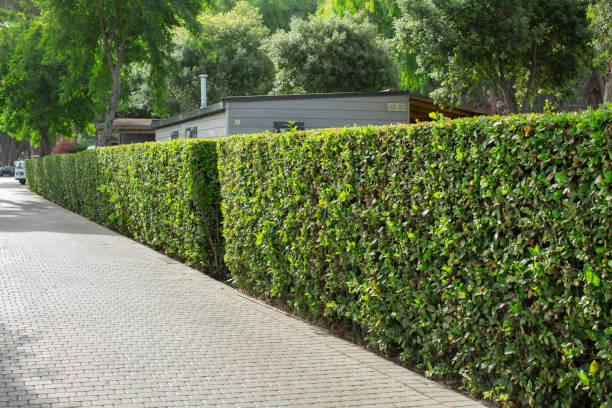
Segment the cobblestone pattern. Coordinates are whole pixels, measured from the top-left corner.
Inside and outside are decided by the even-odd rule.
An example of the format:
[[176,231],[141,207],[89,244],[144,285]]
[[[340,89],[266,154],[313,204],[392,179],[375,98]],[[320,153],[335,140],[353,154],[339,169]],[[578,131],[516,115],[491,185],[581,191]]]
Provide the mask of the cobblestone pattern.
[[0,178],[0,407],[77,407],[88,406],[155,407],[193,406],[209,407],[479,407],[483,405],[336,337],[320,329],[239,295],[231,288],[162,255],[61,208],[29,192],[12,179]]

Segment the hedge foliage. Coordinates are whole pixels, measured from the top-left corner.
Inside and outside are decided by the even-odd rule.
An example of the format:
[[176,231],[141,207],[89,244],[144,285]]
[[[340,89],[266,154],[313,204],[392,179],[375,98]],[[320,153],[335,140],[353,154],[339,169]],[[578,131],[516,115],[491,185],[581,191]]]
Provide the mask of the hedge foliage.
[[152,247],[184,260],[188,263],[220,278],[226,277],[227,273],[223,263],[223,247],[220,224],[220,198],[217,165],[216,141],[190,140],[165,143],[137,144],[91,150],[75,154],[57,155],[26,161],[27,182],[31,190],[52,201]]
[[315,319],[342,323],[359,328],[370,346],[420,365],[431,375],[453,376],[469,391],[513,406],[590,407],[610,406],[612,375],[611,279],[612,259],[612,117],[610,108],[595,112],[472,118],[408,126],[372,127],[232,138],[219,145],[219,164],[227,264],[237,286]]

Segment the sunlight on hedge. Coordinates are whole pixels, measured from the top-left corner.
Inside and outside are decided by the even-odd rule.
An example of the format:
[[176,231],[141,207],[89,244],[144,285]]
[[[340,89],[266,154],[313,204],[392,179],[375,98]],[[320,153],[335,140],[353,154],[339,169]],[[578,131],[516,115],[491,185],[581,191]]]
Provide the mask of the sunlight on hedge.
[[371,347],[420,365],[430,376],[448,375],[470,391],[510,405],[539,406],[598,406],[606,402],[612,378],[610,359],[612,331],[610,270],[612,266],[611,190],[612,180],[612,119],[609,110],[574,114],[474,118],[406,126],[353,128],[274,135],[236,137],[219,146],[220,172],[227,264],[238,287],[317,320],[343,323],[349,331],[356,327]]

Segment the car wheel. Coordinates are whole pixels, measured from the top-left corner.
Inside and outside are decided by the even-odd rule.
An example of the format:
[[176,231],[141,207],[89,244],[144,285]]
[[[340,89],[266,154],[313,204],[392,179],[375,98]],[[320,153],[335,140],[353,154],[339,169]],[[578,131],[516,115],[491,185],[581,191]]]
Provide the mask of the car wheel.
[[26,184],[26,180],[19,180],[20,184],[25,185]]

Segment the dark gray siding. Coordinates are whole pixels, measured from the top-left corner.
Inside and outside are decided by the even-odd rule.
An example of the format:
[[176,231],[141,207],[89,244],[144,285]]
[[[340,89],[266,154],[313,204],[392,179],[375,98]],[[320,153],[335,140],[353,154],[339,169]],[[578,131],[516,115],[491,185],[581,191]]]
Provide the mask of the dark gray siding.
[[[288,121],[303,122],[305,129],[311,129],[348,126],[383,125],[397,123],[409,123],[409,95],[384,95],[382,96],[359,96],[327,98],[317,98],[286,100],[231,101],[227,101],[228,119],[228,134],[255,133],[266,131],[273,131],[274,122],[284,122]],[[389,111],[389,103],[398,103],[405,104],[406,111]]]
[[151,142],[155,141],[155,135],[151,133],[141,134],[130,133],[124,134],[120,134],[120,139],[119,144],[129,144],[138,143]]

